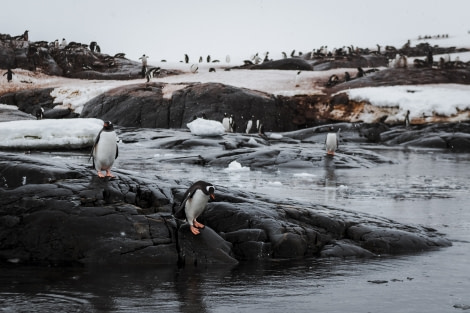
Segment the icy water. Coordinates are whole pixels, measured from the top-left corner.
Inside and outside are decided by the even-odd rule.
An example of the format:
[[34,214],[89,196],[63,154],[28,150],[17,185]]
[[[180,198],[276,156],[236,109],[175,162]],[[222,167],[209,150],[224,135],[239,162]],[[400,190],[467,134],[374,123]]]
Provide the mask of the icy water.
[[[223,169],[215,169],[159,162],[159,158],[170,157],[174,151],[142,152],[139,161],[119,161],[116,166],[121,169],[151,173],[162,171],[169,175],[211,177],[212,183],[268,195],[272,198],[285,197],[312,203],[324,203],[349,210],[354,210],[382,216],[406,223],[421,224],[435,228],[452,240],[452,247],[420,254],[362,260],[324,259],[256,264],[244,264],[232,269],[217,268],[135,267],[38,268],[12,266],[0,269],[0,312],[278,312],[458,312],[470,310],[470,211],[469,204],[470,178],[470,154],[448,153],[436,150],[406,150],[374,147],[374,151],[394,160],[395,164],[383,164],[372,168],[350,169],[337,169],[326,158],[323,166],[308,171],[288,169],[231,172]],[[62,155],[65,159],[81,162],[87,158],[83,155]]]

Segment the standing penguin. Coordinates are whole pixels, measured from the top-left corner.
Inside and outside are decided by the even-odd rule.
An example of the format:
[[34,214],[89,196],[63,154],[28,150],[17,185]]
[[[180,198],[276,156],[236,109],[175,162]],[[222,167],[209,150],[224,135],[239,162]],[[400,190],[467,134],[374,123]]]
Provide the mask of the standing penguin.
[[215,200],[215,187],[211,184],[207,182],[203,181],[198,181],[190,186],[183,196],[183,201],[180,206],[179,210],[173,215],[177,218],[181,219],[185,219],[189,223],[191,232],[195,235],[199,235],[201,229],[205,227],[203,224],[199,223],[196,219],[203,213],[210,198]]
[[254,116],[252,115],[251,119],[249,119],[246,125],[246,134],[249,134],[253,126],[253,124]]
[[325,143],[326,147],[326,151],[328,155],[333,156],[334,156],[336,149],[337,151],[338,145],[338,138],[336,133],[328,133],[326,139]]
[[222,124],[225,130],[225,132],[229,132],[230,130],[230,120],[227,114],[228,113],[224,113],[224,118],[222,120]]
[[8,68],[7,72],[4,73],[3,76],[7,75],[7,80],[9,84],[12,80],[14,73],[10,70],[12,69]]
[[[111,174],[111,168],[113,165],[115,160],[118,156],[117,136],[112,123],[109,121],[105,121],[102,130],[98,134],[95,140],[90,157],[93,158],[93,167],[97,170],[99,178],[106,177],[114,178],[115,176]],[[106,171],[106,175],[103,175],[102,171]]]

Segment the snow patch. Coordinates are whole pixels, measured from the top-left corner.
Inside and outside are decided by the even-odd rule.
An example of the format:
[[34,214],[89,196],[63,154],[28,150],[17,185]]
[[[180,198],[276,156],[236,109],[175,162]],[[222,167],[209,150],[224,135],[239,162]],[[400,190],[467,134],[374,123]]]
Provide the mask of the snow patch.
[[50,120],[29,120],[13,121],[0,123],[0,148],[16,148],[20,149],[27,148],[42,148],[47,149],[70,148],[74,149],[81,148],[93,145],[95,138],[103,126],[103,121],[98,119],[91,118],[87,119],[72,119]]
[[187,126],[190,130],[193,135],[204,136],[220,136],[225,134],[225,130],[221,122],[216,121],[212,120],[208,120],[200,118],[197,118],[197,119],[187,124]]

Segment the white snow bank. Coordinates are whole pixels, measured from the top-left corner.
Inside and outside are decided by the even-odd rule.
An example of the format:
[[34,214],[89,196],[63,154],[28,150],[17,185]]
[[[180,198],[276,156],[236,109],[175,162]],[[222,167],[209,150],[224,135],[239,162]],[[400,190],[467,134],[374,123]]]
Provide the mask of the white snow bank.
[[190,130],[193,135],[204,136],[220,136],[225,134],[225,130],[221,122],[216,121],[212,120],[208,120],[200,118],[197,118],[197,119],[187,124],[187,126]]
[[126,83],[113,81],[105,82],[92,81],[86,85],[83,81],[81,85],[69,85],[56,88],[52,91],[50,95],[55,98],[53,103],[60,104],[55,107],[72,109],[76,113],[81,114],[84,104],[93,98],[110,90],[125,84],[136,83],[132,81],[126,81]]
[[410,118],[432,115],[434,113],[446,116],[452,116],[460,111],[470,109],[470,85],[448,84],[433,84],[431,85],[414,85],[358,88],[345,91],[351,100],[360,101],[366,101],[375,106],[382,107],[396,107],[400,109],[397,115],[403,116],[408,109],[410,112]]
[[48,149],[71,148],[73,149],[86,147],[92,145],[97,135],[103,126],[103,121],[98,119],[91,118],[87,119],[35,120],[29,120],[15,121],[0,123],[0,148],[17,148],[21,149],[28,148]]

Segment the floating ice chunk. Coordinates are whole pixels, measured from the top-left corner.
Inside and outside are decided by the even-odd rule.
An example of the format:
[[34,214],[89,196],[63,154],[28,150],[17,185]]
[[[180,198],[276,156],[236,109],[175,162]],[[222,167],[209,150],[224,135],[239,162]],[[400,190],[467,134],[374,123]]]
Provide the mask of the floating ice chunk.
[[250,168],[248,167],[243,167],[240,163],[236,161],[232,161],[228,166],[229,167],[223,170],[228,171],[235,172],[240,171],[250,171]]
[[294,177],[305,178],[311,178],[316,176],[316,175],[308,173],[297,173],[293,174]]
[[276,133],[270,133],[269,135],[268,133],[268,138],[273,139],[281,139],[284,137],[280,134]]

